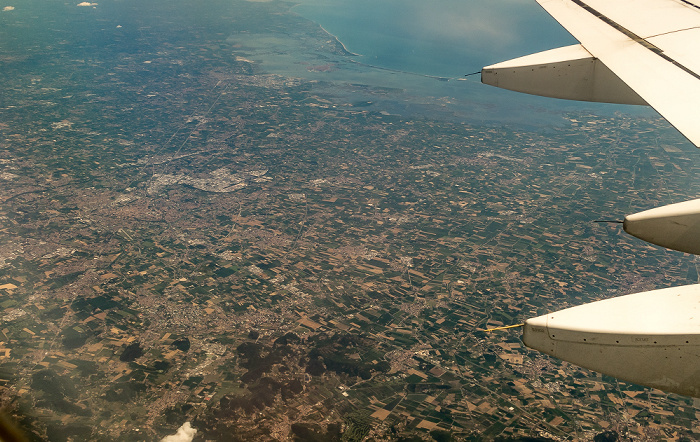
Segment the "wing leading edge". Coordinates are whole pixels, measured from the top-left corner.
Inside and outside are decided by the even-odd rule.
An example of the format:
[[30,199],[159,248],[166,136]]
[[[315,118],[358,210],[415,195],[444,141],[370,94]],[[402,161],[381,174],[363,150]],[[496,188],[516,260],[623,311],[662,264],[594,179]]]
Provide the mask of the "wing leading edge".
[[[581,100],[650,105],[674,126],[696,146],[700,147],[700,26],[700,9],[691,3],[679,0],[537,0],[539,4],[581,43],[580,47],[561,48],[482,68],[482,81],[491,85],[533,94]],[[561,85],[564,91],[557,91],[557,85]]]

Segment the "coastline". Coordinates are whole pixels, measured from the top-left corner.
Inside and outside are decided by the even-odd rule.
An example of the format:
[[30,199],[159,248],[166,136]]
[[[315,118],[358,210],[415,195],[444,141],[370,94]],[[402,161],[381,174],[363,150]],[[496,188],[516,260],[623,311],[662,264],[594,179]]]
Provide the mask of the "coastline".
[[[447,77],[408,71],[375,65],[363,62],[359,60],[354,60],[350,59],[349,62],[364,66],[369,68],[410,75],[432,79],[447,82],[451,80],[458,79],[458,77]],[[333,39],[342,50],[345,55],[353,57],[363,57],[363,55],[350,51],[345,45],[337,36],[330,32],[318,22],[294,11],[294,13],[316,24],[324,32]],[[293,11],[297,6],[301,6],[301,3],[297,3],[289,9]]]
[[[314,23],[320,27],[323,31],[335,40],[345,53],[345,55],[353,56],[357,56],[359,57],[363,55],[358,54],[348,50],[344,43],[339,40],[337,36],[333,34],[326,29],[319,23],[301,14],[294,12],[296,14]],[[301,6],[301,3],[298,3],[289,8],[291,13],[297,6]]]
[[361,54],[354,53],[348,50],[346,46],[333,34],[331,33],[321,25],[318,23],[316,23],[323,31],[334,39],[342,48],[345,51],[346,55],[355,56],[361,56]]
[[[441,81],[448,81],[453,78],[406,71],[402,70],[379,66],[370,64],[355,60],[349,60],[350,62],[365,66],[370,68],[405,74],[435,79]],[[346,55],[353,56],[361,57],[363,55],[349,51],[345,45],[338,38],[338,37],[331,33],[321,25],[318,23],[314,22],[327,34],[335,40],[342,48]]]

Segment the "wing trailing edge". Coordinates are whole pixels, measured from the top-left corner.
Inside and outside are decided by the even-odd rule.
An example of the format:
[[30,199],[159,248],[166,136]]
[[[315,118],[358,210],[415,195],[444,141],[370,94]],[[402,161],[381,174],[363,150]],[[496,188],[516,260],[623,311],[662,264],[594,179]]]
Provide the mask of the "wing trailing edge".
[[[491,84],[525,92],[561,98],[590,96],[592,101],[626,103],[608,91],[619,86],[622,97],[629,97],[630,89],[666,119],[696,146],[700,148],[700,129],[698,107],[700,98],[700,8],[686,1],[669,0],[536,0],[540,5],[581,43],[581,48],[573,50],[562,48],[552,54],[542,53],[533,55],[535,61],[544,55],[553,55],[552,61],[545,60],[544,67],[531,63],[542,70],[542,77],[533,81],[527,79],[502,81],[492,78],[506,72],[485,72],[484,79]],[[583,56],[594,68],[579,67],[571,70],[573,79],[579,83],[575,86],[564,86],[562,91],[562,81],[553,74],[554,66],[565,67],[560,62],[575,61],[585,67],[585,62],[573,52],[588,52],[588,57]],[[610,70],[600,75],[602,81],[597,80],[597,73],[592,81],[584,73]],[[528,71],[520,69],[509,73],[523,75]],[[547,86],[548,79],[554,81],[552,86]],[[530,76],[535,76],[533,69],[530,65]],[[495,68],[499,64],[484,69]]]

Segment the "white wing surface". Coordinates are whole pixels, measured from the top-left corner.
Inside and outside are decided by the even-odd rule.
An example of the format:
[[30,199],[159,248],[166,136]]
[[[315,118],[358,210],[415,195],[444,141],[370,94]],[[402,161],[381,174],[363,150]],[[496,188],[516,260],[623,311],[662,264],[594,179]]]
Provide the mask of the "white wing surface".
[[[577,39],[591,56],[591,61],[602,64],[601,68],[611,71],[621,82],[607,80],[608,89],[619,89],[622,82],[664,117],[694,144],[700,148],[700,6],[687,0],[537,0],[540,5]],[[538,94],[536,89],[529,90],[528,84],[507,85],[506,78],[508,74],[515,76],[512,64],[508,62],[482,69],[482,81],[502,87]],[[560,75],[561,70],[556,70],[554,64],[549,64],[545,70],[542,65],[535,66],[546,76]],[[581,73],[573,78],[592,83],[585,86],[592,90],[594,86],[588,73]],[[556,60],[558,68],[569,59]],[[570,97],[571,92],[551,96]],[[625,102],[613,99],[600,99],[600,101]],[[600,89],[600,78],[596,87]],[[507,65],[509,72],[503,70]]]
[[[482,82],[499,87],[538,95],[579,100],[650,105],[664,117],[694,144],[700,148],[700,0],[537,0],[539,4],[578,40],[580,44],[543,52],[482,68]],[[637,383],[700,398],[700,327],[696,319],[700,306],[700,284],[634,294],[571,308],[527,320],[524,326],[523,341],[527,346],[570,362]],[[653,209],[627,216],[623,224],[625,231],[644,240],[673,249],[700,255],[700,199]]]

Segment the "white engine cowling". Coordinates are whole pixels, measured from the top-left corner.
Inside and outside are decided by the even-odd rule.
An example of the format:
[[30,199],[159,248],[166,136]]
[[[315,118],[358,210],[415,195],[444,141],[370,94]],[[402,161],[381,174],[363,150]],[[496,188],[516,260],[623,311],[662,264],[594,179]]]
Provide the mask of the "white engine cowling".
[[522,339],[527,346],[555,357],[626,381],[694,397],[700,397],[700,283],[639,293],[599,301],[551,313],[527,320],[524,326]]

